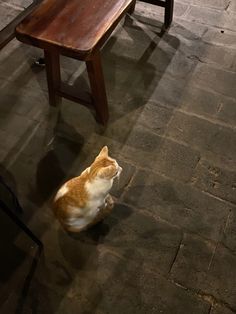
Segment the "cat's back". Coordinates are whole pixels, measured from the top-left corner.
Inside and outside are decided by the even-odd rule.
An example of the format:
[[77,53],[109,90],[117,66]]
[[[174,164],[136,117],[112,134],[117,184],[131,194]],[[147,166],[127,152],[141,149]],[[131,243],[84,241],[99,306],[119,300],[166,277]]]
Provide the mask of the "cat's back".
[[85,188],[86,178],[85,176],[80,176],[71,179],[62,185],[61,187],[56,194],[53,201],[53,206],[54,212],[59,210],[62,211],[66,211],[68,208],[68,206],[84,207],[87,201],[88,196]]

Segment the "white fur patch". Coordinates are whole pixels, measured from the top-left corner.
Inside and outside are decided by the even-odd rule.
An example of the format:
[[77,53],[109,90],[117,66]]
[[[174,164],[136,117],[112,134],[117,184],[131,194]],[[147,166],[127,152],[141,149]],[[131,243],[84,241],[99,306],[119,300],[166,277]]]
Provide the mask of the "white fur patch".
[[54,201],[56,201],[60,198],[64,196],[69,190],[67,186],[66,185],[65,183],[58,191],[54,199]]
[[113,180],[114,179],[108,180],[99,178],[95,178],[92,182],[86,182],[85,186],[87,191],[89,195],[89,200],[87,206],[91,211],[90,210],[90,215],[92,214],[93,216],[95,210],[104,204],[106,195],[108,194],[112,186]]
[[92,182],[86,182],[86,189],[90,196],[91,197],[98,197],[98,198],[102,196],[104,197],[110,190],[112,186],[113,181],[112,179],[108,180],[99,178],[95,178]]
[[68,218],[65,222],[67,226],[77,228],[79,229],[84,227],[88,225],[89,221],[85,218]]

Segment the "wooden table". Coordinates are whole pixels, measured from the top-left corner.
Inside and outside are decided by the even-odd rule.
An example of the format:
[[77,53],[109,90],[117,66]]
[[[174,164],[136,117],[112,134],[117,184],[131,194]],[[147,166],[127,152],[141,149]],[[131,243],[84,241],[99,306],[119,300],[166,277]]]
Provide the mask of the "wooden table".
[[87,62],[86,63],[92,94],[92,106],[95,110],[97,119],[100,123],[106,124],[108,120],[109,114],[105,87],[100,55],[100,51],[103,45],[123,16],[128,12],[132,13],[135,6],[135,0],[44,0],[33,13],[28,16],[20,23],[16,29],[16,37],[22,42],[39,47],[44,49],[48,85],[49,101],[52,106],[57,105],[61,97],[67,98],[85,105],[91,107],[91,104],[72,92],[61,82],[60,71],[60,54],[77,59]]

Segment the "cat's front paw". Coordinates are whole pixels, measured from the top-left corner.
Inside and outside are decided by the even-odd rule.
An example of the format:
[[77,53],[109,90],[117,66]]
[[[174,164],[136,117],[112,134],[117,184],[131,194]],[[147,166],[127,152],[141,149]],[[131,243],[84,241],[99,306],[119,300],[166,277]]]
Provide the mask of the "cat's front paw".
[[105,200],[105,206],[107,210],[112,210],[112,209],[114,206],[114,201],[111,195],[109,194],[108,194]]

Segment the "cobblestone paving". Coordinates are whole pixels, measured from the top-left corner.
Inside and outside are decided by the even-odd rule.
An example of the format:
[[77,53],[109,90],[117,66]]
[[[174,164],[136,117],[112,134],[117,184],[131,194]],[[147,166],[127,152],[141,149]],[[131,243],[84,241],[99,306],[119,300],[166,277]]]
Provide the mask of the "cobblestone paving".
[[[48,105],[45,71],[32,66],[34,60],[42,55],[42,51],[22,44],[13,39],[0,53],[0,172],[17,194],[25,210],[22,218],[44,243],[44,251],[31,279],[29,273],[36,247],[1,213],[1,240],[0,313],[117,314],[161,313],[166,314],[236,314],[236,84],[236,0],[176,0],[173,26],[163,37],[159,36],[163,15],[162,8],[138,2],[133,17],[123,20],[105,46],[102,55],[111,117],[107,129],[96,124],[91,112],[77,104],[64,99],[60,109],[50,109]],[[120,182],[115,184],[112,195],[117,199],[113,214],[100,225],[81,235],[69,236],[63,232],[51,213],[50,202],[57,188],[67,179],[77,175],[89,164],[103,145],[108,145],[111,153],[120,163],[124,169]],[[90,91],[84,64],[67,58],[61,58],[63,79],[72,85]],[[31,2],[21,0],[0,0],[0,28]]]

